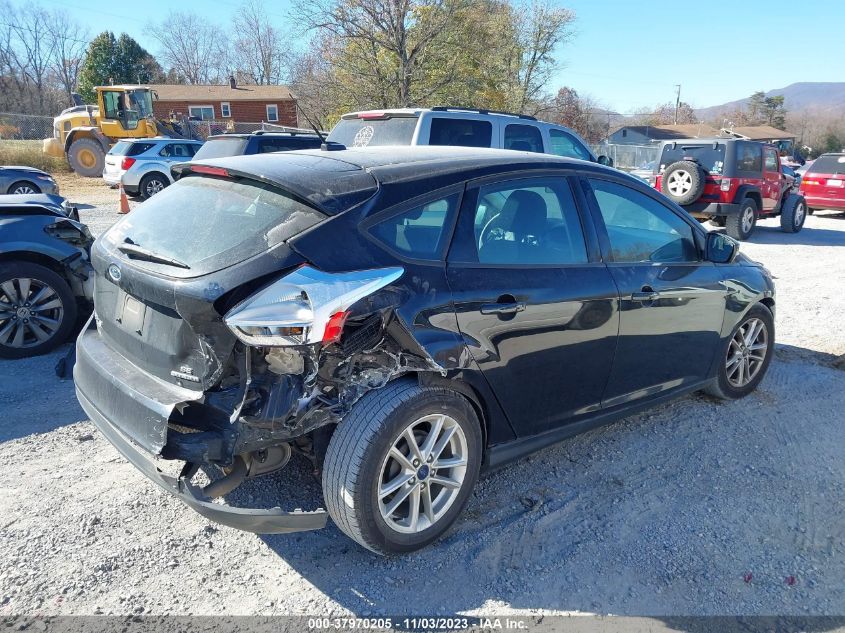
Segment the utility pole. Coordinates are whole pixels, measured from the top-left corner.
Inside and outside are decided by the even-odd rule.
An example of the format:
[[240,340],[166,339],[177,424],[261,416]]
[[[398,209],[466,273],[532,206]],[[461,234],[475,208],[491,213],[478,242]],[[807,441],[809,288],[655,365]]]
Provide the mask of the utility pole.
[[678,123],[679,110],[681,85],[679,84],[674,86],[677,88],[676,95],[676,102],[674,120],[674,124],[677,125]]

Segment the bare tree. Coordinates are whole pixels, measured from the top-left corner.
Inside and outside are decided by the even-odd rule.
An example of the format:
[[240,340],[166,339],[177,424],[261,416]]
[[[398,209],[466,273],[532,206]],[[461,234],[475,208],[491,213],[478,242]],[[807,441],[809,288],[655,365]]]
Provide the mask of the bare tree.
[[170,12],[162,23],[150,27],[150,32],[160,45],[159,57],[165,65],[188,83],[193,84],[219,83],[224,79],[227,65],[228,48],[226,35],[220,27],[204,20],[196,14],[188,13]]
[[250,83],[261,85],[278,84],[287,76],[291,61],[284,41],[280,32],[270,24],[264,5],[258,0],[252,0],[240,7],[234,19],[234,31],[238,34],[232,49],[232,60],[239,75],[248,77]]
[[338,61],[345,64],[344,70],[358,75],[367,81],[377,81],[380,85],[373,85],[374,92],[383,94],[382,102],[372,104],[382,106],[410,106],[420,97],[413,92],[425,78],[426,55],[430,46],[444,31],[461,4],[461,0],[297,0],[296,9],[299,19],[307,28],[318,29],[338,39],[345,52],[354,54]]
[[29,94],[31,106],[39,113],[45,113],[52,109],[52,104],[48,94],[49,83],[48,76],[54,51],[54,44],[49,36],[47,26],[49,15],[39,7],[32,7],[22,12],[15,11],[7,2],[3,9],[5,31],[3,37],[3,58],[4,64],[13,77],[13,81],[20,92]]
[[46,23],[47,32],[52,41],[53,54],[50,66],[52,71],[58,79],[65,93],[69,106],[72,102],[71,93],[76,90],[80,71],[90,37],[87,29],[72,21],[65,11],[57,10],[50,15]]

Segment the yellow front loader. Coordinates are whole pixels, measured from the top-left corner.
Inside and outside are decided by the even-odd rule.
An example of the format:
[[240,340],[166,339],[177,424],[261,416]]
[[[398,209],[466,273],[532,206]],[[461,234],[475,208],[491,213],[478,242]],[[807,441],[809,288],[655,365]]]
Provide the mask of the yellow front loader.
[[105,155],[118,139],[145,138],[160,136],[182,137],[173,127],[154,118],[152,105],[154,93],[150,87],[134,85],[96,86],[97,105],[77,105],[67,109],[54,119],[53,137],[43,140],[43,150],[47,155],[58,157],[66,156],[71,168],[78,174],[88,177],[102,177]]

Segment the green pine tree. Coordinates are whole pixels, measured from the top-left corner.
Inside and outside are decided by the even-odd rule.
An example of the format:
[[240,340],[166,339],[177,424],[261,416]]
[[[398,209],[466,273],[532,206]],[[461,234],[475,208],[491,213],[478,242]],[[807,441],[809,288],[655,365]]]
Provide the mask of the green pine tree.
[[87,103],[97,103],[94,87],[112,84],[123,84],[148,83],[160,81],[164,75],[162,68],[154,58],[132,38],[125,33],[116,38],[113,32],[106,31],[96,36],[91,42],[81,68],[78,84],[79,93]]

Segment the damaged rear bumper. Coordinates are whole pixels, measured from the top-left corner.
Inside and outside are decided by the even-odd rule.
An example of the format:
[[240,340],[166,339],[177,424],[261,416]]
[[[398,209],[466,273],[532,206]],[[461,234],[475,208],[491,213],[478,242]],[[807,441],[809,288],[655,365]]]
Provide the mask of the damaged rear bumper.
[[[185,477],[171,477],[158,469],[148,450],[154,453],[161,449],[166,433],[167,415],[173,404],[166,394],[159,400],[150,397],[150,385],[145,385],[146,396],[140,397],[138,381],[155,380],[138,371],[104,344],[95,329],[85,329],[77,340],[77,360],[74,370],[77,397],[84,411],[101,432],[124,457],[156,484],[208,519],[227,526],[254,533],[285,533],[318,529],[325,526],[328,514],[323,510],[286,512],[279,508],[263,509],[240,508],[214,503]],[[146,446],[147,450],[138,447],[136,443]]]

